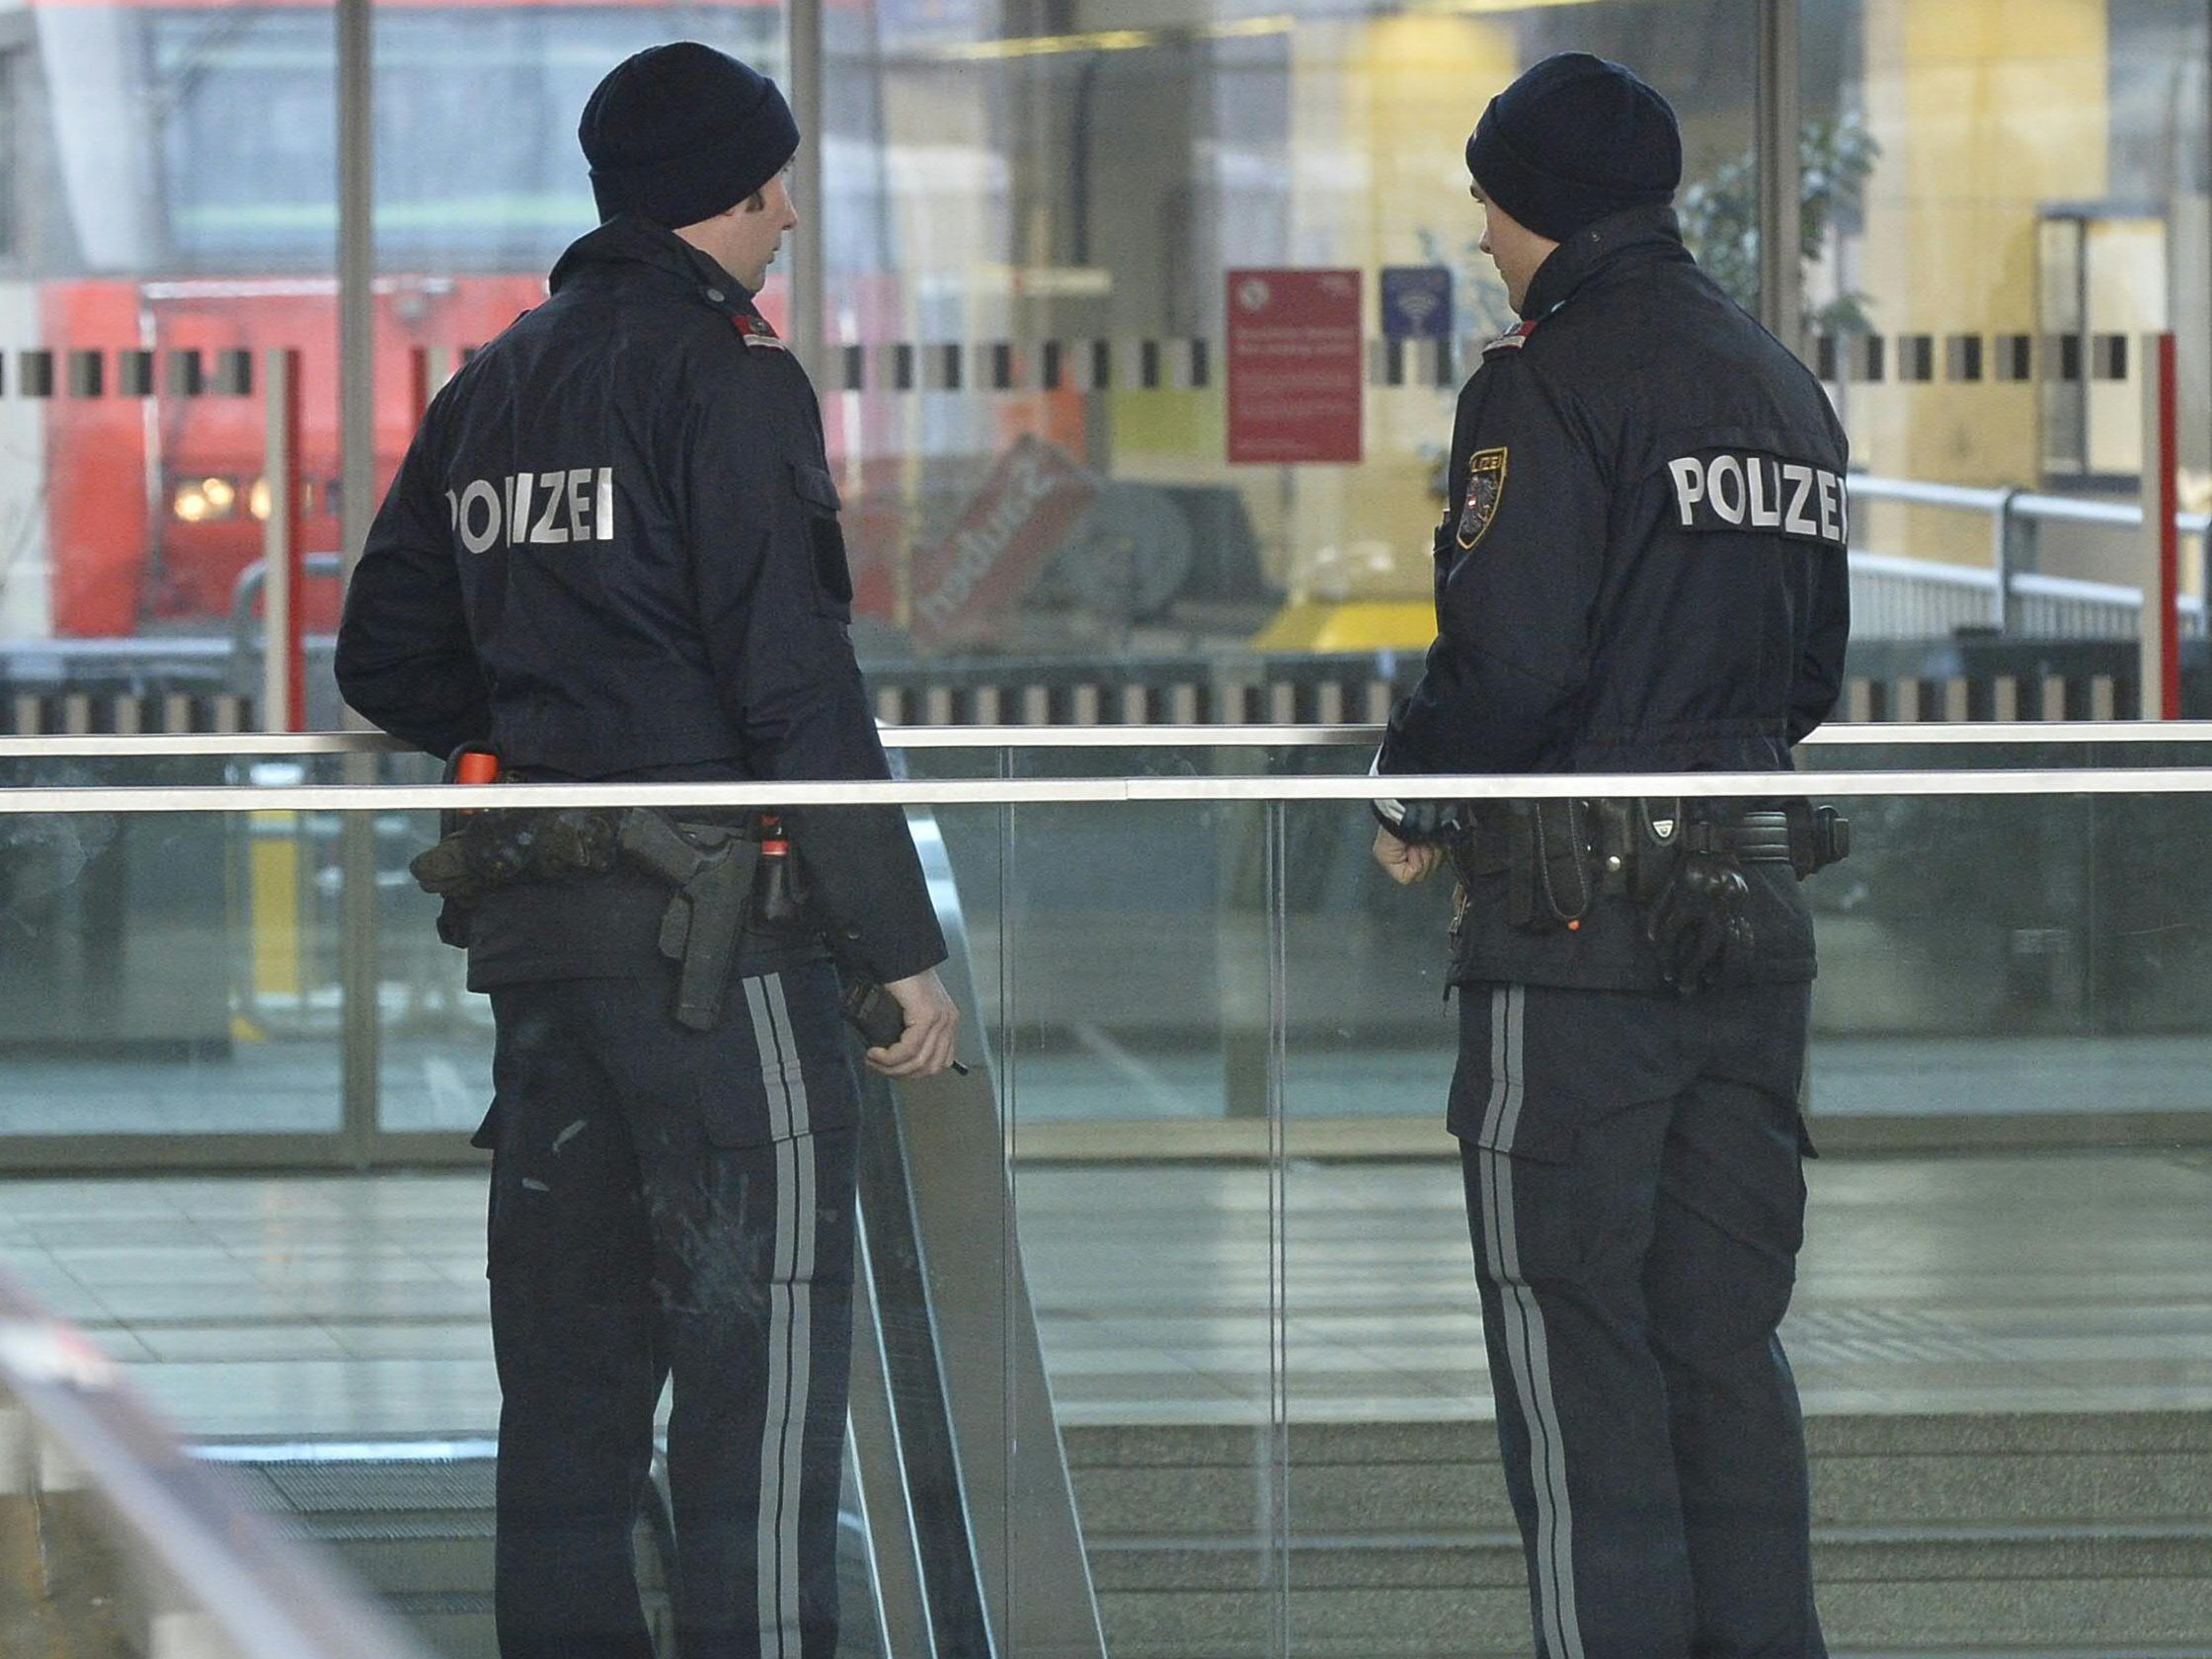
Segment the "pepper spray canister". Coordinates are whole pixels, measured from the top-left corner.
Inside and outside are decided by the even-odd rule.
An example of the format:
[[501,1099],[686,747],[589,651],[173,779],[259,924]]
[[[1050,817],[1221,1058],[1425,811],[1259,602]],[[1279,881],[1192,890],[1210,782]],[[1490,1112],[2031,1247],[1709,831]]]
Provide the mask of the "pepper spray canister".
[[790,842],[776,814],[764,815],[760,825],[759,856],[754,879],[754,910],[756,920],[764,924],[788,924],[799,920],[802,912],[792,861]]

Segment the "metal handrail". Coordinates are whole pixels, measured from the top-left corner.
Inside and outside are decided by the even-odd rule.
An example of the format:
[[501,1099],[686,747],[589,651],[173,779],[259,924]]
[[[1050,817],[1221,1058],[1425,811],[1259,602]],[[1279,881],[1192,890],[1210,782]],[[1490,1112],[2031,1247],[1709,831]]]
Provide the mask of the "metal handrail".
[[[1375,746],[1385,729],[1367,724],[1208,726],[1189,725],[883,727],[879,735],[888,750],[1179,749],[1298,749]],[[381,733],[178,734],[0,737],[0,758],[235,757],[239,759],[414,752],[409,745]],[[1830,724],[1808,736],[1799,747],[1816,748],[1836,745],[1901,747],[2212,743],[2212,721],[2049,721]]]
[[122,1381],[120,1367],[0,1272],[0,1429],[13,1406],[36,1432],[10,1446],[0,1441],[0,1495],[37,1501],[36,1470],[42,1464],[70,1469],[73,1485],[99,1499],[127,1558],[145,1572],[155,1619],[185,1615],[194,1621],[195,1651],[246,1659],[430,1659],[426,1649],[360,1593],[267,1521],[240,1508],[218,1477],[193,1461]]
[[[2013,633],[2020,597],[2079,602],[2121,610],[2144,605],[2142,588],[2082,581],[2015,569],[2012,528],[2016,521],[2079,523],[2141,532],[2146,512],[2140,503],[2091,501],[2048,495],[2016,487],[1978,487],[1852,474],[1846,481],[1853,498],[1982,514],[1992,519],[1991,559],[1986,567],[1959,567],[1857,551],[1850,554],[1854,574],[1897,577],[1941,588],[1973,588],[1990,593],[1990,623],[2002,633]],[[2178,530],[2212,547],[2212,514],[2179,512],[2173,519]],[[2202,595],[2178,595],[2176,611],[2201,623],[2206,607]]]
[[[1944,484],[1930,481],[1895,479],[1855,472],[1847,476],[1847,490],[1856,498],[1992,514],[2007,510],[2021,518],[2079,522],[2141,529],[2145,517],[2140,503],[2096,502],[1998,486],[1982,487]],[[2212,528],[2212,513],[2177,512],[2174,521],[2183,534],[2202,535]]]
[[[1366,801],[1396,785],[1427,799],[1720,798],[2212,794],[2212,766],[1883,771],[1436,775],[1389,781],[1363,774],[1296,777],[1232,776],[1105,776],[1064,779],[971,779],[842,782],[531,783],[471,786],[470,807],[550,810],[629,807],[764,809],[830,806],[951,806],[972,805]],[[251,812],[433,812],[452,806],[452,785],[387,785],[147,787],[76,786],[0,788],[0,816]]]

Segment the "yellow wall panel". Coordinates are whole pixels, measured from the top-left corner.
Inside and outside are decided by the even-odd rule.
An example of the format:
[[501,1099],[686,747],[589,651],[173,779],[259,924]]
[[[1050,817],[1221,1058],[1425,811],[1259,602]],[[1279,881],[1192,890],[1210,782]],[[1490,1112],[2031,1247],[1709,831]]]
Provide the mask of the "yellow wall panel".
[[[1865,234],[1857,284],[1869,295],[1875,327],[1886,335],[2037,332],[2039,325],[2037,225],[2040,207],[2054,200],[2100,199],[2109,189],[2106,0],[1871,0],[1865,11],[1866,117],[1883,153],[1865,193]],[[2031,385],[1898,383],[1852,387],[1848,411],[1856,457],[1878,473],[1968,484],[2034,484],[2041,464],[2039,397]],[[1988,559],[1986,526],[1969,517],[1891,512],[1865,517],[1866,544],[1880,551],[1981,564]]]

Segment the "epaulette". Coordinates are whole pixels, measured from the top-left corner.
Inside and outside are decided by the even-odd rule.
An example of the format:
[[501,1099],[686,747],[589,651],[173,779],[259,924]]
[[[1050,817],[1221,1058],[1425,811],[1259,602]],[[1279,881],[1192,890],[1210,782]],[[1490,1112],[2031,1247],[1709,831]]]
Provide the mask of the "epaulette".
[[1528,320],[1521,323],[1486,345],[1483,349],[1483,356],[1488,357],[1523,349],[1538,326],[1537,320]]
[[733,320],[741,335],[743,342],[748,348],[780,351],[788,351],[786,344],[781,341],[767,321],[755,312],[748,310],[735,316]]

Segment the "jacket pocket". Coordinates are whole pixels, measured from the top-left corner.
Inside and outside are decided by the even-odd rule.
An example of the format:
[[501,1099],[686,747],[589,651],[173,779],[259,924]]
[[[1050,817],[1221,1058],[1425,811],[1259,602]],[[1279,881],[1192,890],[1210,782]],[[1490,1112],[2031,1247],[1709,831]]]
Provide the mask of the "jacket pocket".
[[794,489],[802,504],[814,577],[817,610],[841,621],[849,620],[853,588],[838,514],[842,503],[833,478],[826,468],[800,462],[792,462]]

